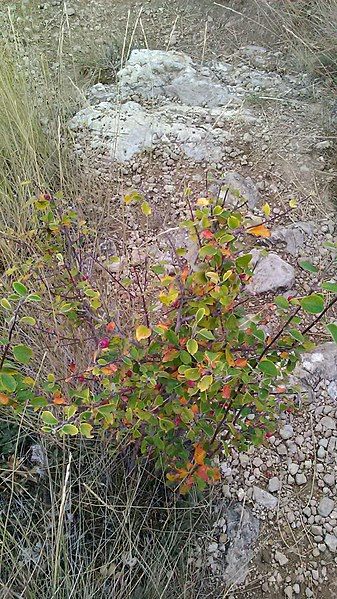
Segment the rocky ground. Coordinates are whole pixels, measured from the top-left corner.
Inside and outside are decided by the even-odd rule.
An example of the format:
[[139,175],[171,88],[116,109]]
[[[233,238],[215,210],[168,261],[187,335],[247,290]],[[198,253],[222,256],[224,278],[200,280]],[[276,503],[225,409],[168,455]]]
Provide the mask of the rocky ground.
[[[116,2],[113,8],[105,0],[61,2],[10,3],[13,15],[33,44],[39,45],[42,37],[53,68],[58,69],[55,48],[62,26],[64,30],[65,59],[76,74],[89,67],[82,34],[87,33],[87,43],[104,47],[114,41],[119,59],[124,31],[128,31],[126,44],[135,49],[120,66],[113,57],[101,80],[88,90],[81,109],[70,120],[70,127],[84,174],[97,179],[107,200],[92,199],[92,216],[105,212],[101,242],[107,257],[120,249],[120,232],[113,216],[124,195],[134,189],[142,193],[153,207],[156,231],[171,229],[186,211],[186,189],[190,189],[193,197],[239,191],[253,218],[266,200],[271,204],[274,221],[271,238],[262,242],[250,291],[263,302],[274,292],[292,295],[309,289],[309,280],[298,264],[304,258],[325,269],[331,258],[323,243],[335,238],[335,216],[333,192],[334,173],[330,163],[334,124],[330,110],[334,101],[324,83],[292,69],[282,47],[256,27],[259,15],[243,2],[227,4],[236,11],[244,11],[245,18],[205,0],[189,2]],[[285,414],[278,433],[268,439],[268,446],[220,462],[223,478],[218,515],[206,549],[214,597],[331,598],[336,597],[337,529],[337,349],[316,331],[319,348],[303,358],[296,375],[300,388],[295,398],[295,409]],[[130,250],[147,236],[127,211],[128,234],[126,244]],[[299,199],[298,209],[277,220],[294,196]],[[204,545],[194,559],[202,565]]]

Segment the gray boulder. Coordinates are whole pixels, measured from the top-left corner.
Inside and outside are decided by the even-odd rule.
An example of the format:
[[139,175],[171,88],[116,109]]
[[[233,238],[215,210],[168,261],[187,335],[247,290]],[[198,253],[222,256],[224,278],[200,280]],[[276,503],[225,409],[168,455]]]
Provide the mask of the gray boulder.
[[290,289],[294,283],[295,279],[295,271],[292,266],[273,252],[269,252],[267,256],[259,256],[251,281],[247,287],[248,292],[254,295],[270,291],[274,291],[278,289]]
[[258,537],[260,528],[259,521],[255,516],[253,516],[249,509],[238,503],[229,508],[227,514],[227,534],[230,542],[226,557],[227,564],[224,576],[228,585],[234,585],[243,583],[249,571],[249,565],[254,553],[254,544]]
[[286,249],[290,254],[294,256],[298,256],[300,250],[303,246],[307,237],[312,237],[314,229],[313,223],[309,222],[298,222],[290,225],[286,227],[280,227],[273,230],[270,239],[271,243],[276,243],[280,241],[286,244]]
[[189,106],[198,106],[217,107],[225,105],[229,99],[228,89],[223,85],[209,69],[200,67],[193,63],[192,59],[182,52],[141,49],[142,50],[133,50],[126,65],[118,74],[119,90],[123,99],[127,98],[134,94],[138,94],[148,100],[161,96],[178,99]]
[[310,352],[302,354],[300,361],[294,370],[293,375],[302,382],[304,386],[315,387],[320,380],[324,380],[337,381],[337,345],[333,342],[328,342],[318,346]]

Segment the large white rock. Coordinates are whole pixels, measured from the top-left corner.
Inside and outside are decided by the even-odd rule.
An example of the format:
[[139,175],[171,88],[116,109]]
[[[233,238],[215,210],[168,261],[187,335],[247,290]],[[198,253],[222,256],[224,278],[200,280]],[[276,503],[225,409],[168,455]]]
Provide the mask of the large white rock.
[[210,69],[196,65],[188,55],[179,52],[150,50],[134,50],[124,68],[117,74],[117,85],[107,85],[97,84],[89,91],[88,98],[91,105],[78,112],[69,123],[81,152],[90,147],[107,157],[113,162],[123,163],[129,161],[137,154],[152,150],[158,146],[165,146],[195,161],[219,162],[223,159],[226,144],[234,136],[231,132],[233,122],[238,123],[250,123],[256,120],[250,111],[242,106],[242,101],[233,90],[229,93],[227,86],[217,78],[216,74]]
[[228,90],[209,69],[200,67],[194,64],[191,58],[182,52],[153,50],[142,49],[133,51],[126,65],[118,74],[119,90],[122,97],[126,98],[133,94],[138,94],[149,100],[161,96],[178,99],[190,106],[201,106],[216,107],[225,105],[229,99],[229,94]]
[[270,291],[274,291],[281,288],[287,289],[291,288],[294,283],[295,277],[295,271],[292,266],[273,252],[269,252],[267,256],[259,256],[251,281],[247,287],[247,291],[254,295]]

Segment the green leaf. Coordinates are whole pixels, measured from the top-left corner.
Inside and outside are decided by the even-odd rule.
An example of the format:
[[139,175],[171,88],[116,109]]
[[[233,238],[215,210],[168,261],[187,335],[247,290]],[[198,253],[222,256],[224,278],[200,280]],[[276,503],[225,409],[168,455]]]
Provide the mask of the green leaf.
[[0,386],[7,391],[12,392],[16,391],[15,390],[17,385],[15,380],[14,377],[9,374],[3,372],[1,373],[0,374]]
[[60,432],[67,435],[71,435],[73,436],[78,434],[79,433],[79,429],[74,425],[70,424],[67,424],[62,427]]
[[202,377],[198,384],[198,389],[199,387],[200,391],[205,391],[212,385],[213,381],[213,376],[211,375],[206,375]]
[[165,432],[169,432],[169,431],[174,429],[175,427],[175,425],[171,420],[163,418],[160,418],[159,421],[159,425],[161,429]]
[[277,368],[274,363],[269,360],[262,360],[259,364],[259,369],[265,374],[269,376],[275,377],[279,376],[279,372]]
[[206,310],[204,308],[200,308],[196,313],[195,318],[197,325],[200,322],[205,315],[206,314]]
[[304,297],[300,300],[300,304],[303,309],[307,312],[311,314],[317,314],[321,313],[324,309],[324,300],[323,296],[315,293]]
[[337,283],[331,282],[325,282],[321,285],[322,289],[329,291],[333,293],[337,293]]
[[34,302],[39,302],[41,301],[41,297],[37,294],[30,294],[29,296],[28,294],[27,301]]
[[9,310],[11,309],[11,305],[9,301],[5,298],[3,298],[2,300],[1,298],[0,304],[5,310]]
[[210,244],[208,244],[204,246],[199,250],[199,256],[200,258],[204,258],[207,256],[213,256],[218,253],[219,250],[217,248]]
[[249,265],[252,259],[252,254],[246,254],[242,256],[241,256],[236,259],[236,266],[239,268],[247,268]]
[[46,398],[41,396],[37,397],[35,397],[31,399],[30,404],[35,409],[44,407],[48,405],[48,402]]
[[335,343],[337,343],[337,324],[335,323],[330,323],[332,324],[328,324],[326,327],[331,335]]
[[28,291],[27,287],[23,284],[19,282],[14,282],[13,284],[13,288],[18,295],[22,297],[26,296],[28,292]]
[[20,321],[21,324],[27,324],[25,325],[35,326],[36,324],[36,319],[33,317],[29,316],[25,316],[21,318]]
[[293,328],[289,330],[290,335],[295,339],[301,343],[303,343],[305,340],[304,336],[302,334],[299,330]]
[[150,216],[152,214],[152,210],[151,207],[147,201],[144,201],[141,205],[141,210],[145,216]]
[[283,296],[276,296],[274,301],[275,301],[276,306],[282,309],[286,309],[289,308],[290,305],[288,300]]
[[190,353],[184,350],[182,350],[179,355],[181,362],[186,365],[190,364],[192,360]]
[[15,358],[19,363],[24,364],[28,364],[33,354],[32,350],[27,346],[25,345],[20,344],[20,345],[13,346],[12,350]]
[[204,328],[199,331],[198,330],[198,335],[203,338],[209,340],[214,340],[215,338],[212,332]]
[[198,369],[196,368],[189,368],[185,370],[184,375],[187,380],[197,381],[200,377],[200,373]]
[[48,425],[53,426],[58,424],[58,421],[54,415],[49,411],[45,411],[41,413],[41,418],[44,423]]
[[241,223],[240,224],[240,220],[238,217],[231,215],[227,220],[229,228],[231,229],[235,229],[239,227]]
[[318,272],[318,268],[308,261],[301,261],[300,263],[299,261],[299,266],[304,270],[312,273],[316,273]]
[[186,347],[189,353],[193,356],[197,353],[198,349],[198,345],[197,341],[193,339],[189,339],[186,344]]

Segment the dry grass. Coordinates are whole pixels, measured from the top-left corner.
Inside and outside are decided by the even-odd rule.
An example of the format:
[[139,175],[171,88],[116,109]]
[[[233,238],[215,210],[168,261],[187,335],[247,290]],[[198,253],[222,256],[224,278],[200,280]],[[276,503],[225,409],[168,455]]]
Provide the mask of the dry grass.
[[337,38],[336,34],[337,24],[337,0],[282,0],[275,2],[265,0],[259,4],[260,11],[263,7],[263,16],[270,33],[275,39],[279,38],[281,46],[287,46],[290,60],[297,69],[306,71],[315,76],[324,76],[332,85],[337,85]]
[[[178,499],[166,490],[160,476],[154,474],[150,464],[136,465],[133,455],[117,455],[110,452],[108,440],[89,443],[77,442],[53,444],[46,439],[38,439],[26,425],[19,432],[16,451],[10,468],[1,472],[3,494],[0,533],[2,544],[2,590],[6,597],[22,596],[33,599],[58,597],[63,599],[76,598],[112,597],[118,599],[172,599],[179,598],[194,599],[199,598],[205,571],[195,569],[195,559],[189,563],[189,557],[196,557],[196,544],[202,544],[205,531],[209,530],[212,505],[208,500],[191,496],[187,499]],[[39,476],[26,448],[33,440],[41,443],[43,476]]]

